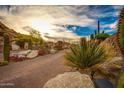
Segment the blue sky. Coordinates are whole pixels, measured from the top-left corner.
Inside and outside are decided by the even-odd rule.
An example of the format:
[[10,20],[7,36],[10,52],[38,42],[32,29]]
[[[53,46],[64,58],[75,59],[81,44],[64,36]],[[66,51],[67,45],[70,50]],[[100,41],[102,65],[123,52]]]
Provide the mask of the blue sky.
[[100,31],[103,31],[103,29],[106,33],[111,34],[115,33],[117,30],[117,24],[119,13],[122,7],[123,6],[107,5],[81,5],[69,6],[65,5],[67,6],[0,6],[0,20],[8,26],[17,31],[17,32],[26,33],[28,32],[24,29],[22,28],[26,27],[35,29],[41,32],[42,36],[44,37],[48,35],[49,37],[68,38],[77,38],[83,36],[88,36],[93,33],[94,33],[94,30],[97,30],[97,22],[99,19],[100,23]]
[[[94,19],[96,21],[94,25],[93,23],[94,27],[93,26],[89,26],[89,25],[84,27],[76,25],[68,25],[66,26],[68,30],[69,29],[70,31],[74,31],[75,34],[82,36],[82,35],[85,36],[89,35],[95,32],[93,31],[96,30],[97,30],[97,22],[99,19],[100,23],[100,31],[103,31],[103,29],[106,33],[111,34],[116,33],[117,29],[116,26],[119,16],[118,17],[121,7],[123,6],[118,6],[106,5],[103,5],[99,6],[89,6],[89,10],[91,10],[86,13],[85,14],[90,18]],[[84,14],[83,12],[83,11],[78,14],[80,15]],[[110,25],[113,25],[113,27],[110,27]],[[76,29],[73,29],[73,27],[76,27]]]

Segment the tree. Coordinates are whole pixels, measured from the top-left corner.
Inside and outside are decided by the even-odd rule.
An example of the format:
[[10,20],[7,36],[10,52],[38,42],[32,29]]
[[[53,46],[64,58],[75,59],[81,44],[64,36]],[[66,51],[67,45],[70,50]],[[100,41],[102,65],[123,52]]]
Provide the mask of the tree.
[[37,31],[37,30],[31,29],[33,30],[29,31],[30,35],[35,38],[41,38],[40,32]]
[[29,45],[29,49],[32,49],[32,45],[35,44],[39,45],[41,48],[42,48],[44,41],[40,35],[41,34],[37,31],[34,31],[30,32],[30,35],[20,34],[18,32],[18,34],[15,39],[17,45],[19,45],[23,50],[25,43],[28,43]]
[[57,41],[55,45],[55,49],[60,50],[62,50],[64,45],[63,46],[64,42],[62,41]]
[[36,42],[35,43],[40,45],[40,48],[42,48],[44,44],[44,41],[42,37],[41,36],[40,32],[36,30],[32,29],[29,33],[30,33],[31,39],[32,42]]

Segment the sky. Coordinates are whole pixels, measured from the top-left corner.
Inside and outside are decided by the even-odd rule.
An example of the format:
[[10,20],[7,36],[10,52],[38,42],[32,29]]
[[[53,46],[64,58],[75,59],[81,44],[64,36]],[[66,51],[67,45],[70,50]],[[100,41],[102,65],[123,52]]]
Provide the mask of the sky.
[[81,37],[86,37],[94,33],[94,30],[97,30],[97,25],[98,19],[100,22],[100,31],[105,31],[105,33],[111,34],[116,33],[117,29],[117,25],[120,9],[121,11],[122,6],[112,5],[75,5],[71,6],[67,5],[59,6],[51,6],[53,5],[45,6],[46,5],[36,6],[31,5],[29,6],[17,6],[3,5],[5,6],[0,6],[0,21],[4,23],[7,26],[16,31],[24,34],[28,34],[28,31],[34,29],[40,32],[42,37],[46,40],[52,39],[60,39],[58,38],[65,39],[77,39]]

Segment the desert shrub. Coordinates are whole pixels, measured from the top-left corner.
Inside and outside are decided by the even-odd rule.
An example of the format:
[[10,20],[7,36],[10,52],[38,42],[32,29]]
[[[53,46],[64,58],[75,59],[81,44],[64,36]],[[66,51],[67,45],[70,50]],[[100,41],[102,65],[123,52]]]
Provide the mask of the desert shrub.
[[47,50],[43,49],[41,49],[38,51],[38,55],[42,56],[43,55],[47,54],[48,53]]
[[70,47],[70,51],[68,51],[65,55],[66,61],[67,59],[66,65],[71,66],[73,68],[77,68],[78,70],[81,69],[85,69],[90,68],[99,63],[104,62],[109,59],[109,55],[107,54],[105,48],[98,44],[100,43],[91,41],[82,40],[81,41],[78,45]]
[[8,61],[2,61],[1,63],[0,61],[0,66],[8,65]]
[[94,37],[99,40],[104,40],[110,36],[111,35],[109,35],[105,33],[100,33],[102,34],[98,34]]
[[124,88],[124,72],[123,70],[120,74],[120,76],[117,82],[117,87],[120,88]]
[[9,56],[9,61],[12,62],[20,62],[26,60],[26,58],[24,57],[12,56],[10,58]]
[[54,48],[57,50],[62,50],[63,48],[64,43],[62,41],[58,41],[55,46]]

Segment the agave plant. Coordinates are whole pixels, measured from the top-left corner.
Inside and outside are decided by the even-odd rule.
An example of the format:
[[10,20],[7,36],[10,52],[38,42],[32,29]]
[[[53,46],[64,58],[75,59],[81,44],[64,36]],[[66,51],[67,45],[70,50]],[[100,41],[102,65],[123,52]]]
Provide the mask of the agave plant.
[[93,66],[97,64],[105,61],[109,58],[107,52],[106,54],[106,50],[97,42],[91,41],[81,40],[79,44],[74,46],[70,47],[70,51],[66,53],[65,57],[67,60],[66,64],[69,66],[76,68],[79,70],[80,69],[86,69]]

